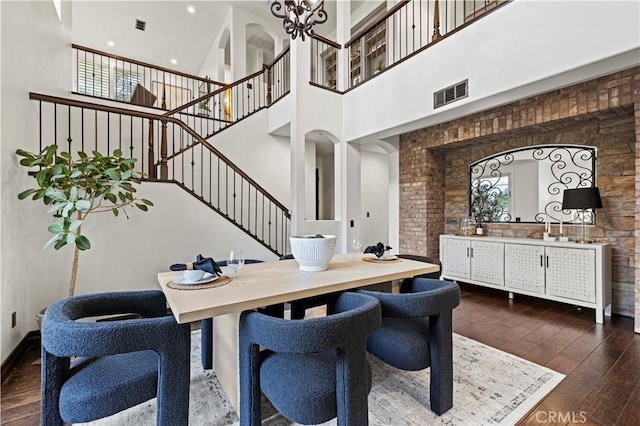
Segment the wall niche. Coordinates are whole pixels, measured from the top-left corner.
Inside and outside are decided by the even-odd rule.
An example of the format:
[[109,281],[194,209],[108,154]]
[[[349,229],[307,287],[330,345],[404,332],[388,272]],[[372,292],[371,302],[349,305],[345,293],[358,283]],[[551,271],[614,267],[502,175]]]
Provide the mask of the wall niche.
[[[587,125],[583,123],[543,132],[531,130],[531,134],[490,142],[476,143],[472,140],[461,144],[450,145],[445,149],[444,216],[444,232],[452,234],[456,232],[460,218],[467,216],[469,211],[469,165],[481,159],[501,152],[534,145],[578,144],[597,147],[596,184],[601,192],[604,208],[598,209],[595,226],[590,227],[590,237],[600,242],[612,243],[612,258],[613,312],[629,316],[634,316],[634,296],[635,270],[634,266],[635,246],[634,230],[635,186],[635,125],[633,117],[600,121],[594,120]],[[494,236],[525,238],[541,238],[544,225],[533,223],[490,223],[485,226],[485,233]],[[565,226],[571,236],[577,236],[580,231],[580,225]]]

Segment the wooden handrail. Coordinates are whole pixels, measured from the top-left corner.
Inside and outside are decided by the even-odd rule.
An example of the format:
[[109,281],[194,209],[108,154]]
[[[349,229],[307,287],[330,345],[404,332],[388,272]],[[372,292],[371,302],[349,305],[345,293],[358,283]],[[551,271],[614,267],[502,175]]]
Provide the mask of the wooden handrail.
[[310,37],[326,44],[337,49],[341,49],[342,47],[340,44],[334,41],[324,37],[317,34],[315,34],[310,36]]
[[267,64],[268,67],[271,67],[278,61],[286,54],[289,52],[290,48],[290,46],[287,46],[279,55],[274,58],[271,63]]
[[156,69],[165,72],[201,81],[219,85],[224,85],[224,83],[219,82],[209,79],[166,68],[136,60],[116,55],[95,49],[90,48],[74,44],[72,44],[72,48],[73,48],[108,57],[118,60],[124,61],[132,63],[146,67]]
[[235,172],[258,190],[275,205],[288,214],[288,209],[260,185],[251,178],[228,158],[210,144],[197,133],[177,118],[140,111],[126,109],[97,104],[30,92],[28,99],[65,105],[117,114],[126,115],[145,118],[151,120],[170,122],[180,127],[210,151],[218,157]]
[[186,109],[203,101],[241,84],[246,81],[258,76],[264,72],[262,69],[242,79],[232,83],[228,84],[200,97],[195,99],[172,110],[164,114],[164,116],[172,115],[182,110]]

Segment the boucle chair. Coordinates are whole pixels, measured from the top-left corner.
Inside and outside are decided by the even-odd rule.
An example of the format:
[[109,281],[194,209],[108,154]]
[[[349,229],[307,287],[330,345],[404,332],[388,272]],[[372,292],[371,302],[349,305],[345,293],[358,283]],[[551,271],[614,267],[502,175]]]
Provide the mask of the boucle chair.
[[[177,323],[173,316],[167,316],[166,299],[161,291],[136,291],[93,294],[70,297],[54,303],[47,308],[42,322],[41,423],[45,426],[93,421],[116,413],[156,397],[158,401],[157,425],[175,426],[188,424],[190,375],[190,325]],[[88,317],[137,313],[142,318],[94,322],[79,319]]]
[[269,316],[253,311],[243,312],[240,319],[239,345],[240,357],[240,425],[261,425],[261,391],[281,414],[290,420],[304,424],[316,424],[337,417],[337,425],[365,426],[368,422],[368,411],[367,396],[371,387],[371,372],[366,353],[367,336],[380,325],[380,304],[375,298],[355,293],[342,293],[330,302],[327,316],[293,321]]
[[453,406],[453,366],[452,343],[452,310],[460,303],[460,291],[457,283],[425,278],[416,278],[403,283],[402,293],[394,294],[359,290],[358,293],[372,296],[380,300],[382,308],[382,326],[372,333],[367,342],[367,350],[386,363],[402,370],[415,371],[430,367],[430,404],[432,412],[441,415]]

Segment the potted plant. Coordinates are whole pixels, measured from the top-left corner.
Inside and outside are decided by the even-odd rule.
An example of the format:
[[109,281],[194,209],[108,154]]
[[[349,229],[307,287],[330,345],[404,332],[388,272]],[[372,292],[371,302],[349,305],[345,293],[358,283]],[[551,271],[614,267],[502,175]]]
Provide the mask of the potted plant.
[[57,145],[51,145],[46,147],[38,154],[19,149],[15,152],[21,158],[20,165],[29,168],[40,168],[35,172],[31,172],[35,179],[37,185],[20,193],[17,198],[23,200],[29,197],[34,200],[42,200],[52,216],[52,224],[47,228],[53,235],[45,244],[45,248],[52,244],[56,250],[70,244],[75,244],[68,295],[73,296],[75,292],[79,257],[79,252],[90,249],[91,244],[88,238],[82,234],[82,226],[89,215],[111,212],[116,218],[121,211],[128,219],[126,207],[135,207],[145,212],[154,203],[145,199],[136,199],[134,184],[138,184],[143,174],[134,170],[136,158],[123,158],[121,150],[115,149],[112,155],[104,155],[96,151],[90,155],[79,151],[76,159],[68,152],[57,153]]
[[211,110],[209,106],[207,101],[203,101],[198,104],[199,108],[199,115],[208,117]]
[[383,67],[382,60],[381,62],[380,60],[376,62],[374,66],[374,74],[376,74],[382,71]]

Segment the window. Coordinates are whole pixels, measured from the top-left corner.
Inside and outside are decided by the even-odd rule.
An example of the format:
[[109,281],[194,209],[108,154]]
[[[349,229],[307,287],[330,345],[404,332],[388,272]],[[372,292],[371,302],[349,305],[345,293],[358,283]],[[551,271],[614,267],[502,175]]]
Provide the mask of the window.
[[140,74],[122,69],[116,69],[115,80],[115,99],[119,101],[129,102],[132,96],[132,94],[136,86],[140,81]]
[[[98,97],[117,100],[129,103],[136,85],[141,81],[141,77],[139,73],[121,68],[117,68],[113,77],[113,85],[110,84],[112,75],[110,67],[106,59],[104,64],[99,57],[97,61],[83,60],[78,60],[78,93]],[[111,93],[111,87],[113,87],[113,93]]]
[[78,60],[78,93],[98,97],[109,98],[109,69],[107,65],[98,62],[84,61]]

